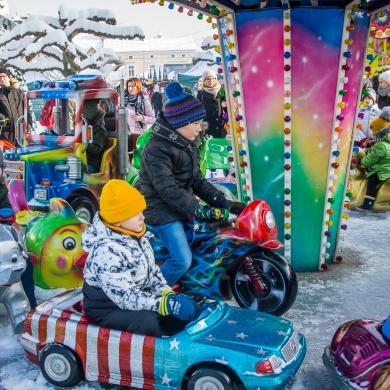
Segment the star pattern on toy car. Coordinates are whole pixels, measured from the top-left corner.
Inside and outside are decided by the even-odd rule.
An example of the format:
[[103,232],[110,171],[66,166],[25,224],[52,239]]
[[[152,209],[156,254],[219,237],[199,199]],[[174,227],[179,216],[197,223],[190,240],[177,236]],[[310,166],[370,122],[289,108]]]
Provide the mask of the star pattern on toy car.
[[238,338],[244,339],[249,336],[243,333],[239,333],[237,334],[236,335],[237,339]]
[[228,324],[236,324],[239,322],[235,320],[228,320],[228,322],[227,320]]
[[225,360],[225,356],[220,357],[222,358],[215,358],[215,360],[216,362],[222,364],[227,365],[230,363]]
[[207,324],[203,318],[202,320],[198,321],[198,325],[202,328],[200,329],[205,329],[207,326]]
[[286,336],[286,332],[282,331],[278,331],[277,334],[282,336]]
[[177,341],[177,340],[175,337],[174,340],[170,341],[170,350],[175,349],[179,350],[179,347],[180,341]]
[[167,374],[168,373],[164,373],[164,375],[165,376],[161,377],[162,381],[161,383],[166,385],[169,386],[169,382],[170,383],[172,379],[169,378]]
[[259,348],[261,349],[256,350],[256,353],[260,355],[265,355],[266,353],[266,352],[263,348]]
[[257,316],[256,321],[263,321],[266,320],[262,317],[258,317]]
[[209,335],[204,337],[205,339],[209,341],[213,341],[214,340],[214,336],[211,334]]

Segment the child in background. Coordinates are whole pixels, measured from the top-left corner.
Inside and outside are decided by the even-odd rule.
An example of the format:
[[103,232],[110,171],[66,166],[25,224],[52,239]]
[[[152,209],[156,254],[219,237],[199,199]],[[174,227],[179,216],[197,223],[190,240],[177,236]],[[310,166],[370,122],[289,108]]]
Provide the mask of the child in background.
[[377,96],[375,91],[371,88],[368,88],[363,91],[365,92],[362,104],[359,110],[358,115],[356,127],[354,135],[354,146],[361,146],[363,140],[363,144],[365,140],[369,140],[373,137],[370,129],[370,125],[371,121],[379,117],[381,112],[376,103]]
[[367,150],[367,155],[362,158],[360,162],[361,165],[367,168],[367,188],[363,204],[356,207],[357,210],[362,211],[371,211],[376,198],[377,191],[380,184],[384,181],[390,178],[390,111],[384,110],[379,118],[372,121],[370,127],[373,134],[373,140],[374,144]]
[[175,294],[166,282],[154,260],[154,255],[148,239],[153,235],[146,231],[143,214],[146,204],[144,196],[127,182],[113,179],[107,182],[103,188],[100,200],[100,212],[95,215],[92,225],[82,233],[82,247],[89,253],[84,270],[84,312],[101,326],[141,334],[159,337],[164,333],[172,334],[185,326],[187,322],[196,319],[200,311],[199,306],[187,297]]

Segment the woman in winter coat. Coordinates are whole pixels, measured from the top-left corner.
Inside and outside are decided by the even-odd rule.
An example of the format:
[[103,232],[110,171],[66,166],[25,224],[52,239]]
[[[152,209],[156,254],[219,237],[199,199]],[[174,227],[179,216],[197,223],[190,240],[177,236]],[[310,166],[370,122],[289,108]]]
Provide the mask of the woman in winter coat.
[[127,120],[129,128],[129,146],[128,148],[129,152],[133,152],[136,147],[136,142],[139,136],[147,129],[148,125],[152,125],[155,119],[154,114],[148,93],[143,88],[140,79],[136,78],[129,78],[126,83],[126,92],[124,97],[125,101],[125,106],[127,109]]
[[380,74],[378,78],[379,85],[378,90],[378,105],[379,109],[383,109],[385,107],[390,106],[390,70],[389,70]]
[[357,210],[362,211],[371,211],[375,201],[378,188],[384,181],[390,178],[390,112],[381,113],[382,116],[372,121],[370,126],[373,136],[374,145],[369,148],[366,155],[361,159],[360,164],[367,168],[367,188],[363,204],[357,207]]
[[169,83],[166,89],[167,98],[162,112],[152,127],[152,134],[142,153],[141,158],[139,181],[141,191],[146,199],[147,207],[144,213],[147,225],[159,236],[170,253],[170,259],[166,260],[160,270],[170,286],[176,283],[191,265],[192,257],[191,249],[187,241],[184,226],[184,222],[195,215],[198,211],[203,212],[199,207],[200,199],[205,201],[210,206],[229,210],[234,214],[239,214],[246,205],[242,203],[229,201],[222,192],[217,189],[202,176],[199,166],[197,147],[193,144],[196,138],[202,130],[202,121],[206,113],[201,103],[191,95],[183,91],[183,87],[177,82]]
[[203,80],[202,87],[198,92],[196,97],[202,104],[206,111],[206,116],[204,121],[208,123],[208,127],[204,134],[209,135],[215,138],[226,138],[227,132],[224,127],[226,121],[223,116],[228,114],[226,108],[227,106],[226,99],[223,93],[221,93],[221,86],[218,81],[215,72],[211,70],[204,71],[202,76]]

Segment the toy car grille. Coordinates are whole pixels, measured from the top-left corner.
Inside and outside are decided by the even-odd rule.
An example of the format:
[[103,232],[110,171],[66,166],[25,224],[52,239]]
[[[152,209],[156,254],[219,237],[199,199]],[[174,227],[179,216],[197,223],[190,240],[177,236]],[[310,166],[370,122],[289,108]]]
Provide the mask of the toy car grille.
[[282,349],[282,355],[285,361],[289,362],[294,359],[299,349],[299,345],[298,336],[297,332],[294,332],[293,336],[291,338],[287,343]]
[[13,161],[7,160],[5,161],[5,165],[4,174],[6,175],[7,181],[9,181],[13,179],[20,179],[24,180],[25,166],[25,162],[23,161]]

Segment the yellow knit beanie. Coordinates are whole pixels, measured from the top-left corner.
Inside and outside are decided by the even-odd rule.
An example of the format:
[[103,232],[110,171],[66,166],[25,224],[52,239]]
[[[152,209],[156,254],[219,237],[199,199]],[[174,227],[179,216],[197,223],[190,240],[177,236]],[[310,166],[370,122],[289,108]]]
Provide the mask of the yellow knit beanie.
[[144,196],[136,189],[124,180],[112,179],[107,182],[103,187],[100,199],[100,217],[106,222],[112,224],[124,221],[138,214],[146,208],[146,204]]
[[372,132],[374,134],[386,127],[390,126],[390,122],[385,119],[381,117],[378,117],[370,122],[370,129]]

